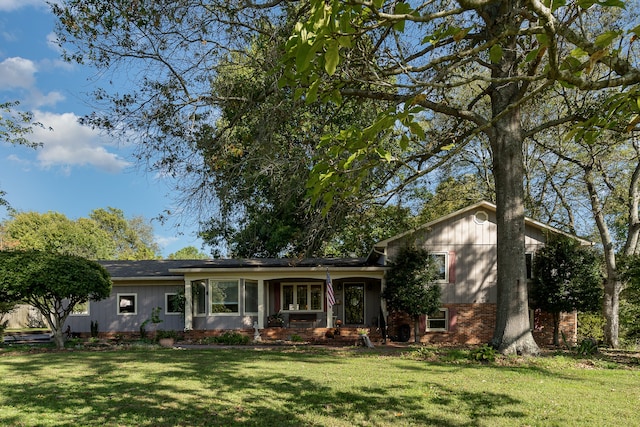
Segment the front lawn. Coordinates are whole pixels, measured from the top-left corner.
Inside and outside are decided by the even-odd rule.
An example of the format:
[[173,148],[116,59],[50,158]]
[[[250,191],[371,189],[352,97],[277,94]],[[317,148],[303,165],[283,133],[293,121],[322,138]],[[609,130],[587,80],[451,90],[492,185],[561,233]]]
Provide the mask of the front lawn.
[[297,426],[525,426],[640,425],[640,374],[636,358],[621,364],[613,359],[578,359],[568,355],[547,356],[528,360],[509,358],[486,364],[467,360],[468,351],[454,350],[441,352],[410,347],[402,350],[329,349],[284,347],[280,348],[181,350],[149,346],[136,349],[100,351],[74,350],[70,351],[0,352],[0,425],[23,426],[206,426],[220,425]]

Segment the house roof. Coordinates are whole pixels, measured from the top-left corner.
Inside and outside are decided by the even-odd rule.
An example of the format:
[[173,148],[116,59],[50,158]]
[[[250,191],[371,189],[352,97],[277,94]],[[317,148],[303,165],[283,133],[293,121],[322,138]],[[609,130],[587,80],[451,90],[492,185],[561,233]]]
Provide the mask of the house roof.
[[[391,242],[399,239],[423,229],[432,227],[437,224],[448,220],[456,216],[479,209],[484,209],[496,213],[496,205],[487,201],[481,201],[459,210],[417,227],[413,229],[391,237],[375,244],[373,249],[379,248],[381,249],[386,247]],[[577,240],[582,244],[587,245],[591,245],[594,243],[579,237],[535,220],[525,216],[525,226],[527,226],[542,230],[546,230],[558,234],[563,235]]]
[[134,279],[151,278],[180,279],[185,272],[221,269],[290,269],[296,268],[309,269],[340,268],[359,268],[373,266],[366,258],[307,258],[303,259],[283,258],[256,258],[254,259],[220,259],[198,260],[153,260],[131,261],[124,260],[108,261],[100,261],[110,274],[112,278],[125,278]]

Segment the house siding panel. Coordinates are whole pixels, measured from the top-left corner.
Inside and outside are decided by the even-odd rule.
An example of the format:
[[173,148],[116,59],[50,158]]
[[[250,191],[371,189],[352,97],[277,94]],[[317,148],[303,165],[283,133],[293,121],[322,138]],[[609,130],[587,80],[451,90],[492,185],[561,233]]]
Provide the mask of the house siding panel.
[[[496,261],[497,252],[495,246],[497,238],[497,228],[495,222],[495,212],[486,211],[488,219],[481,223],[475,220],[476,210],[457,215],[424,229],[419,230],[415,233],[389,243],[387,254],[391,260],[405,244],[415,244],[431,252],[444,252],[455,254],[449,257],[449,267],[455,269],[450,273],[449,284],[441,284],[442,294],[442,303],[447,304],[492,303],[497,302],[496,279],[497,272]],[[534,248],[541,243],[530,238],[529,244]],[[532,232],[531,235],[537,237],[541,233]]]
[[[141,324],[146,320],[151,318],[152,310],[156,307],[161,307],[160,315],[161,323],[154,325],[150,322],[145,327],[150,333],[153,329],[172,330],[184,330],[184,315],[165,315],[165,293],[177,292],[183,288],[183,284],[163,284],[139,286],[130,285],[120,286],[114,284],[110,296],[104,300],[90,302],[89,316],[69,316],[65,325],[70,327],[73,333],[90,333],[91,321],[98,322],[98,332],[110,331],[125,332],[139,332]],[[117,310],[117,294],[136,294],[137,314],[118,315]]]

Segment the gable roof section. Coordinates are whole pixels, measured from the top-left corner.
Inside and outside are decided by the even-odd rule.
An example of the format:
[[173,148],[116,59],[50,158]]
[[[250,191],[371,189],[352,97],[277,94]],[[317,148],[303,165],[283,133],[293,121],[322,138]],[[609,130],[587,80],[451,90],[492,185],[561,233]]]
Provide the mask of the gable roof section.
[[[426,228],[430,228],[439,223],[444,222],[456,216],[477,210],[484,209],[491,211],[494,213],[496,212],[496,205],[487,201],[482,201],[449,214],[410,230],[384,240],[375,244],[373,250],[386,248],[390,242],[397,240]],[[527,217],[525,217],[525,226],[533,227],[540,230],[547,231],[569,237],[578,241],[584,245],[592,245],[593,242],[583,239],[575,235],[565,232],[561,230]]]

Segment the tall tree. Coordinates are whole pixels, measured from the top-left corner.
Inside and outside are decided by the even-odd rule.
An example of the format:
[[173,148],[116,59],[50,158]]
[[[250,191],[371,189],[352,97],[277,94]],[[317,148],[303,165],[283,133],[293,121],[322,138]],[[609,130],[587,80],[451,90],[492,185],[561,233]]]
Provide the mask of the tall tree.
[[[308,88],[306,97],[339,91],[340,95],[396,101],[397,105],[364,130],[338,135],[326,144],[326,148],[337,147],[340,156],[350,153],[347,162],[318,163],[316,171],[320,188],[336,187],[341,192],[348,191],[346,175],[352,175],[359,156],[382,148],[375,145],[375,135],[383,129],[404,127],[406,134],[397,142],[405,154],[399,158],[397,151],[381,150],[381,161],[417,165],[404,174],[408,177],[422,175],[425,157],[437,158],[437,149],[453,150],[474,135],[487,139],[494,159],[492,166],[496,192],[498,236],[498,299],[497,322],[493,344],[504,353],[537,353],[537,347],[528,330],[526,281],[524,275],[524,193],[523,143],[525,135],[531,130],[523,128],[522,110],[531,102],[559,82],[588,90],[639,83],[640,73],[625,55],[633,39],[620,31],[607,31],[590,40],[582,18],[599,10],[592,2],[579,1],[548,5],[535,1],[461,1],[432,3],[312,1],[311,18],[300,23],[289,44],[290,63],[295,85]],[[443,114],[457,120],[451,132],[441,133],[427,152],[420,144],[426,134],[420,120]],[[354,59],[371,58],[363,76],[346,73],[342,67]],[[364,80],[370,85],[364,90],[352,84]],[[393,94],[388,90],[390,77],[396,78]],[[539,123],[538,130],[563,122]],[[373,43],[359,43],[363,35],[372,39]],[[461,88],[474,95],[460,98]],[[610,73],[591,72],[606,68]],[[608,7],[614,3],[599,3]]]
[[574,311],[589,312],[598,311],[601,305],[602,293],[602,278],[599,257],[592,248],[581,246],[578,241],[565,236],[549,235],[544,247],[537,251],[533,261],[531,295],[534,308],[539,308],[553,315],[553,337],[554,345],[559,345],[559,329],[561,313]]
[[[605,93],[599,97],[576,101],[567,96],[563,97],[565,105],[561,107],[579,117],[588,117],[575,126],[566,128],[563,135],[553,135],[537,139],[536,144],[544,150],[544,159],[549,164],[562,164],[562,173],[549,176],[545,184],[556,194],[571,217],[584,216],[582,206],[587,206],[596,228],[596,237],[602,244],[605,263],[605,291],[603,303],[603,313],[606,319],[605,340],[607,345],[615,347],[619,346],[619,318],[620,296],[624,288],[624,281],[620,274],[617,258],[633,256],[639,252],[640,230],[640,144],[637,139],[633,118],[638,111],[637,101],[630,99],[626,93]],[[560,180],[569,180],[574,184],[572,189],[563,186]]]
[[111,289],[111,281],[108,273],[99,263],[75,256],[36,251],[5,251],[0,254],[0,302],[22,301],[33,306],[41,312],[52,331],[56,345],[60,349],[64,347],[64,335],[62,329],[67,318],[77,304],[89,301],[96,301],[109,297]]
[[386,275],[386,286],[382,296],[386,300],[388,309],[392,311],[404,312],[410,316],[414,323],[414,341],[419,343],[419,324],[420,316],[431,315],[439,309],[440,303],[441,289],[435,281],[438,276],[438,268],[430,255],[425,249],[410,247],[402,247],[396,258],[390,263],[390,267]]
[[123,260],[134,260],[157,259],[160,251],[158,244],[155,241],[151,225],[142,218],[138,216],[130,218],[126,218],[122,210],[111,207],[104,209],[95,209],[88,216],[97,223],[98,227],[106,233],[112,241],[115,248],[111,258]]
[[109,235],[99,227],[97,223],[87,218],[81,218],[77,220],[70,220],[63,214],[55,212],[40,213],[36,212],[20,212],[13,215],[4,225],[7,236],[14,241],[14,248],[20,250],[37,250],[51,253],[73,255],[79,256],[90,259],[110,259],[114,251],[113,243]]

